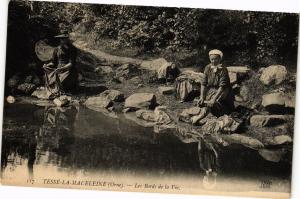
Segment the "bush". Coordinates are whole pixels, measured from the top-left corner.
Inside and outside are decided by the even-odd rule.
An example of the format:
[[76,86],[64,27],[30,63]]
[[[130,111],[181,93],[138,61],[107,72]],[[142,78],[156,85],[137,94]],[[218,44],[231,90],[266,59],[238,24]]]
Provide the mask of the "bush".
[[[298,34],[298,21],[299,19],[297,14],[282,13],[216,10],[187,8],[173,8],[157,7],[135,6],[90,4],[72,3],[36,2],[12,1],[10,4],[10,14],[17,13],[15,9],[20,6],[24,8],[29,21],[35,17],[43,20],[43,23],[29,23],[29,28],[33,33],[44,24],[48,24],[54,30],[63,29],[74,30],[89,36],[89,39],[94,46],[100,45],[103,40],[114,41],[112,45],[116,48],[138,48],[140,54],[154,54],[158,55],[173,54],[177,54],[182,57],[181,53],[185,54],[197,52],[197,56],[202,57],[201,59],[195,57],[188,61],[194,64],[204,64],[208,62],[207,57],[208,51],[213,48],[218,48],[224,51],[225,59],[229,64],[240,65],[248,65],[254,67],[266,66],[272,64],[281,64],[296,67]],[[12,26],[17,26],[18,23],[28,24],[26,18],[18,16],[19,21],[13,17]]]

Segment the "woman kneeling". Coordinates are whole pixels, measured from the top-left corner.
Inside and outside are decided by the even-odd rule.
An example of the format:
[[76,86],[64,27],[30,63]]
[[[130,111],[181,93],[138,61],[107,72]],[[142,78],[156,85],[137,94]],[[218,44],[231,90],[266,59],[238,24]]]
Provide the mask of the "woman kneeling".
[[204,74],[204,79],[201,85],[200,94],[200,98],[198,102],[198,106],[202,107],[202,111],[199,115],[192,117],[192,123],[194,124],[203,118],[210,112],[214,115],[218,117],[225,114],[230,114],[234,109],[234,97],[232,93],[228,71],[226,67],[222,65],[221,61],[223,57],[223,53],[219,50],[216,49],[209,52],[209,58],[211,63],[205,67]]

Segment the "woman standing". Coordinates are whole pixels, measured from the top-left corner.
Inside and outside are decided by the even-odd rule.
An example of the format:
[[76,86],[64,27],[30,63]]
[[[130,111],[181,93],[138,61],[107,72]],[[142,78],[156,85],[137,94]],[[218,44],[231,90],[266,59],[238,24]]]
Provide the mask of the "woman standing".
[[63,34],[55,36],[55,37],[60,39],[60,45],[54,50],[52,60],[51,62],[43,66],[45,74],[45,80],[47,95],[50,98],[54,98],[72,91],[77,87],[78,83],[78,75],[77,71],[75,67],[77,54],[76,49],[71,43],[69,39],[68,33],[64,32]]
[[219,116],[231,113],[234,109],[234,95],[233,97],[228,71],[226,67],[222,65],[221,60],[222,62],[223,54],[220,50],[214,49],[209,52],[209,58],[211,63],[205,67],[204,74],[204,79],[201,83],[200,96],[198,103],[199,106],[203,107],[201,112],[199,115],[192,117],[192,123],[194,124],[206,116],[209,111],[214,115]]

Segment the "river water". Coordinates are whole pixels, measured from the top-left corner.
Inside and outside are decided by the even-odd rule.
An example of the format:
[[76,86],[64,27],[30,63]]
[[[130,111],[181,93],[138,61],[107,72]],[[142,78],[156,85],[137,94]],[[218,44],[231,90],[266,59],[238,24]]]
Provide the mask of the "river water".
[[[155,134],[152,128],[145,128],[126,118],[121,114],[110,117],[102,113],[81,106],[62,108],[50,106],[40,106],[29,104],[14,104],[5,104],[4,111],[3,133],[2,142],[1,175],[3,184],[16,184],[30,186],[64,187],[109,190],[119,190],[181,193],[201,193],[209,191],[215,191],[229,193],[267,193],[271,192],[290,193],[291,165],[285,162],[276,163],[264,160],[255,150],[244,148],[226,148],[218,147],[217,158],[215,153],[203,147],[199,152],[199,143],[184,143],[175,135],[171,133]],[[78,186],[83,179],[90,182],[97,180],[97,185],[85,184],[85,187]],[[213,175],[208,175],[204,170],[209,167],[213,169]]]

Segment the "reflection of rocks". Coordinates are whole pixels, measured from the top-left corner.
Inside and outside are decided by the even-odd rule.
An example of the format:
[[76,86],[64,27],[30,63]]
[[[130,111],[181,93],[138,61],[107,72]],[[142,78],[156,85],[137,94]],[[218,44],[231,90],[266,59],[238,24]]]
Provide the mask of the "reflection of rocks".
[[265,85],[269,85],[273,84],[273,83],[277,85],[281,83],[286,79],[287,75],[287,71],[285,66],[279,65],[273,65],[268,67],[263,70],[261,75],[260,77],[260,81]]
[[286,153],[286,150],[284,149],[261,149],[257,151],[259,152],[258,153],[266,160],[273,162],[279,162]]
[[150,108],[151,109],[152,107],[153,109],[156,104],[156,98],[154,94],[152,93],[137,93],[133,94],[127,98],[126,97],[125,103],[125,107],[128,108],[132,108],[139,109],[146,108],[146,109]]
[[295,97],[291,96],[289,96],[286,94],[279,92],[275,92],[277,93],[272,93],[263,95],[262,98],[262,106],[267,110],[272,113],[289,112],[293,111],[295,108]]

